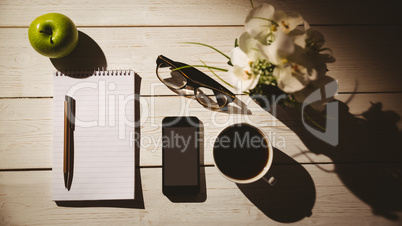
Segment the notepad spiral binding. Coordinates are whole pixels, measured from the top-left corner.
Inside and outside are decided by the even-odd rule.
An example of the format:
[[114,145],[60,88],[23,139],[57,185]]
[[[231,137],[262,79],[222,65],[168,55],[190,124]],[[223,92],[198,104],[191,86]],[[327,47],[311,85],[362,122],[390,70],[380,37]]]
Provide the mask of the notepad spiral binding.
[[100,76],[128,76],[134,70],[128,69],[109,69],[105,70],[102,68],[96,68],[98,69],[94,69],[88,70],[89,69],[81,70],[72,70],[60,71],[56,71],[55,74],[56,76],[60,76],[79,77]]

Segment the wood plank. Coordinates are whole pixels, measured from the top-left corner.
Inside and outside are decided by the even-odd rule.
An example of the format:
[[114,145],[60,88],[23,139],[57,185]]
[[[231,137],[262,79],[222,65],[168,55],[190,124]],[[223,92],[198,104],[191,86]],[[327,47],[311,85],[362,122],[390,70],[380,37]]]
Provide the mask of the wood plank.
[[[329,65],[328,75],[338,80],[340,94],[336,98],[347,103],[348,108],[341,103],[340,146],[332,148],[310,134],[297,119],[298,112],[281,109],[277,119],[254,103],[245,95],[239,96],[253,114],[241,115],[232,110],[231,114],[207,111],[193,100],[178,96],[159,82],[155,75],[155,57],[160,54],[191,64],[203,60],[210,65],[226,67],[225,58],[207,48],[179,43],[189,41],[208,43],[228,54],[232,48],[234,39],[243,32],[243,21],[251,7],[249,0],[197,1],[158,0],[142,1],[118,0],[114,1],[8,0],[0,0],[0,121],[0,225],[119,224],[182,224],[263,225],[287,223],[333,225],[402,225],[401,171],[402,130],[401,79],[398,66],[402,55],[402,46],[398,45],[402,37],[399,31],[402,26],[401,2],[394,0],[340,1],[320,0],[303,1],[293,0],[254,0],[255,6],[260,2],[270,2],[278,9],[300,12],[308,22],[324,34],[337,59],[336,63]],[[60,68],[103,67],[112,68],[134,68],[141,77],[141,145],[137,185],[140,191],[135,202],[60,203],[60,207],[51,201],[52,111],[53,71]],[[161,147],[157,142],[161,134],[160,121],[167,115],[196,115],[203,122],[205,135],[203,163],[208,166],[201,168],[202,193],[196,202],[173,203],[161,193]],[[275,146],[274,163],[269,173],[279,180],[273,188],[261,181],[248,186],[237,185],[224,179],[213,165],[212,147],[215,136],[226,126],[243,121],[256,125],[270,135]],[[67,14],[79,26],[81,41],[77,51],[65,59],[51,60],[36,53],[28,43],[27,29],[31,21],[39,15],[52,11]],[[371,106],[370,102],[382,102],[382,107],[378,104]]]
[[[237,186],[223,178],[217,171],[215,167],[205,167],[205,173],[200,176],[206,180],[201,184],[206,192],[206,200],[202,202],[172,203],[161,191],[161,168],[149,168],[141,169],[141,185],[142,197],[130,207],[121,202],[103,203],[74,203],[69,206],[96,206],[84,208],[67,207],[57,206],[55,202],[51,201],[51,171],[30,171],[0,172],[0,224],[5,225],[35,225],[86,224],[175,224],[179,222],[183,224],[203,224],[213,222],[217,224],[250,224],[257,225],[278,224],[292,222],[307,225],[315,224],[320,225],[329,223],[338,225],[347,224],[401,225],[402,212],[393,210],[394,221],[373,213],[372,207],[352,193],[344,182],[340,180],[337,174],[325,172],[313,165],[274,165],[271,170],[277,172],[278,182],[274,187],[270,187],[263,181],[249,185]],[[347,170],[357,170],[362,168],[358,166],[349,165]],[[305,217],[310,210],[311,216]]]
[[[300,163],[323,162],[339,162],[394,161],[394,152],[400,152],[400,131],[402,127],[402,120],[388,124],[384,123],[384,119],[392,119],[393,115],[402,116],[401,94],[355,94],[349,103],[349,113],[339,118],[346,121],[341,121],[341,140],[343,145],[341,150],[348,150],[353,147],[350,142],[370,140],[365,145],[349,152],[332,151],[330,147],[323,146],[298,122],[297,115],[286,111],[278,111],[279,121],[252,101],[247,95],[238,96],[252,114],[248,115],[235,114],[233,109],[233,114],[214,112],[205,109],[195,100],[179,96],[147,97],[140,98],[140,126],[141,138],[140,165],[145,166],[156,166],[161,165],[161,121],[165,116],[196,115],[204,124],[204,164],[213,164],[212,149],[216,137],[222,129],[234,123],[245,122],[255,125],[266,133],[275,147],[293,157]],[[52,132],[52,98],[41,98],[39,99],[0,99],[0,169],[37,168],[51,168]],[[370,101],[374,103],[382,102],[382,111],[389,113],[379,113],[376,117],[365,120],[358,115],[368,110],[371,106]],[[336,97],[343,102],[350,99],[350,94],[341,94]],[[359,133],[349,136],[343,131],[366,131],[366,133]],[[362,153],[357,150],[365,151],[372,150],[371,154],[361,158]],[[364,149],[367,145],[374,147],[381,145],[382,149]],[[375,140],[380,138],[384,141],[377,144],[371,145]],[[381,123],[380,127],[372,125],[373,121]],[[342,153],[345,155],[334,155],[330,153]],[[379,154],[379,150],[388,150],[383,152]],[[374,135],[377,139],[369,138]],[[342,140],[350,137],[351,140]],[[328,152],[319,152],[326,149]]]
[[[205,47],[179,43],[188,41],[201,42],[210,44],[228,54],[233,47],[233,40],[243,32],[243,28],[231,27],[208,28],[204,27],[190,28],[159,28],[82,28],[82,42],[75,53],[68,58],[51,61],[35,52],[27,40],[27,28],[0,28],[0,73],[3,77],[0,81],[0,97],[39,97],[52,96],[52,74],[56,69],[101,67],[106,65],[110,68],[133,68],[142,77],[141,90],[141,95],[159,95],[174,94],[169,89],[163,86],[157,78],[155,72],[155,60],[158,55],[163,54],[173,59],[191,64],[200,64],[199,59],[205,61],[208,65],[227,68],[226,59],[216,52]],[[402,79],[397,66],[402,56],[402,47],[394,44],[402,39],[402,34],[389,35],[389,31],[401,29],[399,26],[354,26],[350,27],[337,26],[333,27],[317,27],[325,36],[327,40],[326,46],[331,47],[338,61],[328,65],[329,69],[328,75],[339,81],[339,92],[401,92]],[[372,35],[373,29],[376,31],[376,35]],[[223,78],[226,74],[220,73]]]
[[[135,1],[123,0],[118,0],[111,2],[103,2],[99,4],[96,0],[84,1],[72,1],[66,2],[59,0],[46,1],[8,0],[2,0],[0,4],[0,26],[22,26],[26,27],[38,16],[48,12],[59,12],[67,15],[79,26],[150,26],[154,25],[173,26],[210,25],[242,25],[247,14],[251,7],[250,1],[244,0],[226,0],[217,2],[210,0],[201,1],[193,0],[186,1],[170,0]],[[380,3],[373,0],[361,2],[343,0],[339,1],[321,0],[300,1],[294,0],[254,0],[254,5],[258,5],[262,2],[267,2],[273,5],[279,10],[299,12],[309,23],[316,24],[401,24],[400,5],[396,0],[385,0]],[[23,12],[24,16],[19,15]]]
[[[52,99],[22,99],[10,100],[2,99],[0,106],[1,117],[0,122],[0,139],[1,159],[5,161],[1,163],[3,169],[6,168],[33,168],[51,167],[52,133],[52,115]],[[24,153],[29,156],[30,161],[19,161],[23,158]]]

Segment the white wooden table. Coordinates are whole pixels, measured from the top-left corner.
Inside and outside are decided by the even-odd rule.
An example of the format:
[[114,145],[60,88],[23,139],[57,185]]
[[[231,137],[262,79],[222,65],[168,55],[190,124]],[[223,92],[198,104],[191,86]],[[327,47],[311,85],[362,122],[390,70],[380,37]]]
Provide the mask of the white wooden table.
[[[402,213],[401,182],[401,123],[398,117],[402,114],[401,40],[402,12],[397,1],[323,1],[269,0],[277,9],[299,12],[313,26],[320,30],[326,37],[326,46],[332,49],[337,61],[329,66],[328,76],[338,80],[339,92],[336,98],[348,108],[341,112],[339,148],[332,149],[313,139],[296,118],[281,114],[277,119],[257,105],[247,95],[237,95],[252,113],[251,115],[216,113],[203,108],[194,100],[178,96],[160,83],[155,74],[155,60],[159,54],[190,64],[199,64],[200,58],[210,65],[225,67],[225,59],[214,51],[205,47],[183,44],[179,42],[200,42],[212,45],[224,52],[229,53],[236,37],[242,33],[244,19],[251,7],[248,0],[200,1],[196,0],[108,1],[57,1],[0,0],[0,225],[119,224],[142,224],[146,225],[185,224],[243,225],[248,224],[274,225],[284,223],[331,225],[402,225]],[[106,66],[110,68],[133,68],[141,78],[140,130],[141,134],[137,183],[137,200],[133,202],[65,203],[59,206],[51,200],[52,140],[52,73],[66,63],[70,66]],[[205,134],[202,184],[206,201],[180,203],[172,202],[161,193],[161,146],[152,143],[161,136],[161,121],[164,116],[195,115],[203,122]],[[270,172],[278,177],[278,185],[272,189],[260,181],[244,187],[225,180],[213,165],[211,144],[222,129],[241,120],[248,122],[271,134],[271,140],[276,148],[274,164]],[[68,62],[53,61],[36,53],[29,44],[27,33],[29,24],[38,16],[49,12],[58,12],[69,16],[76,24],[87,44]],[[370,102],[382,104],[382,109],[364,115],[372,106]],[[255,6],[261,1],[254,1]]]

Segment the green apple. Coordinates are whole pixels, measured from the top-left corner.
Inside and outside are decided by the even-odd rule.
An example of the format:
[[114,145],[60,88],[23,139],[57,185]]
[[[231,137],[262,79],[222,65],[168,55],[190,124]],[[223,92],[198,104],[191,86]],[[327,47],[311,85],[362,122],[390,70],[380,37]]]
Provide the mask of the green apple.
[[33,48],[39,53],[50,58],[60,58],[65,56],[72,52],[75,48],[78,42],[78,31],[75,25],[71,19],[66,16],[62,14],[56,13],[49,13],[38,17],[32,22],[29,28],[28,33],[29,40]]

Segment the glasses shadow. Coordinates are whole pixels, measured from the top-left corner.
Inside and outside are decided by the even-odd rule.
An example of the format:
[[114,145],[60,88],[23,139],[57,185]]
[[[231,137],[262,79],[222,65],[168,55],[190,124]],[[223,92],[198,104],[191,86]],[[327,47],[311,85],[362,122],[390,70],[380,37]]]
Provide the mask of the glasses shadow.
[[268,184],[265,180],[261,179],[260,180],[250,184],[236,184],[242,193],[261,211],[267,216],[273,220],[284,223],[290,223],[299,221],[312,215],[312,209],[315,203],[316,197],[316,192],[314,183],[311,176],[303,166],[287,155],[274,147],[274,155],[273,163],[266,176],[276,178],[276,183],[273,185]]
[[[236,97],[233,102],[228,104],[228,106],[224,109],[211,109],[204,106],[200,104],[200,105],[209,110],[228,114],[235,114],[252,115],[252,112],[248,109],[246,104]],[[186,88],[178,90],[177,89],[173,89],[167,86],[170,90],[179,95],[190,99],[196,100],[195,96],[194,95],[194,89],[191,88],[193,87],[187,86]]]

